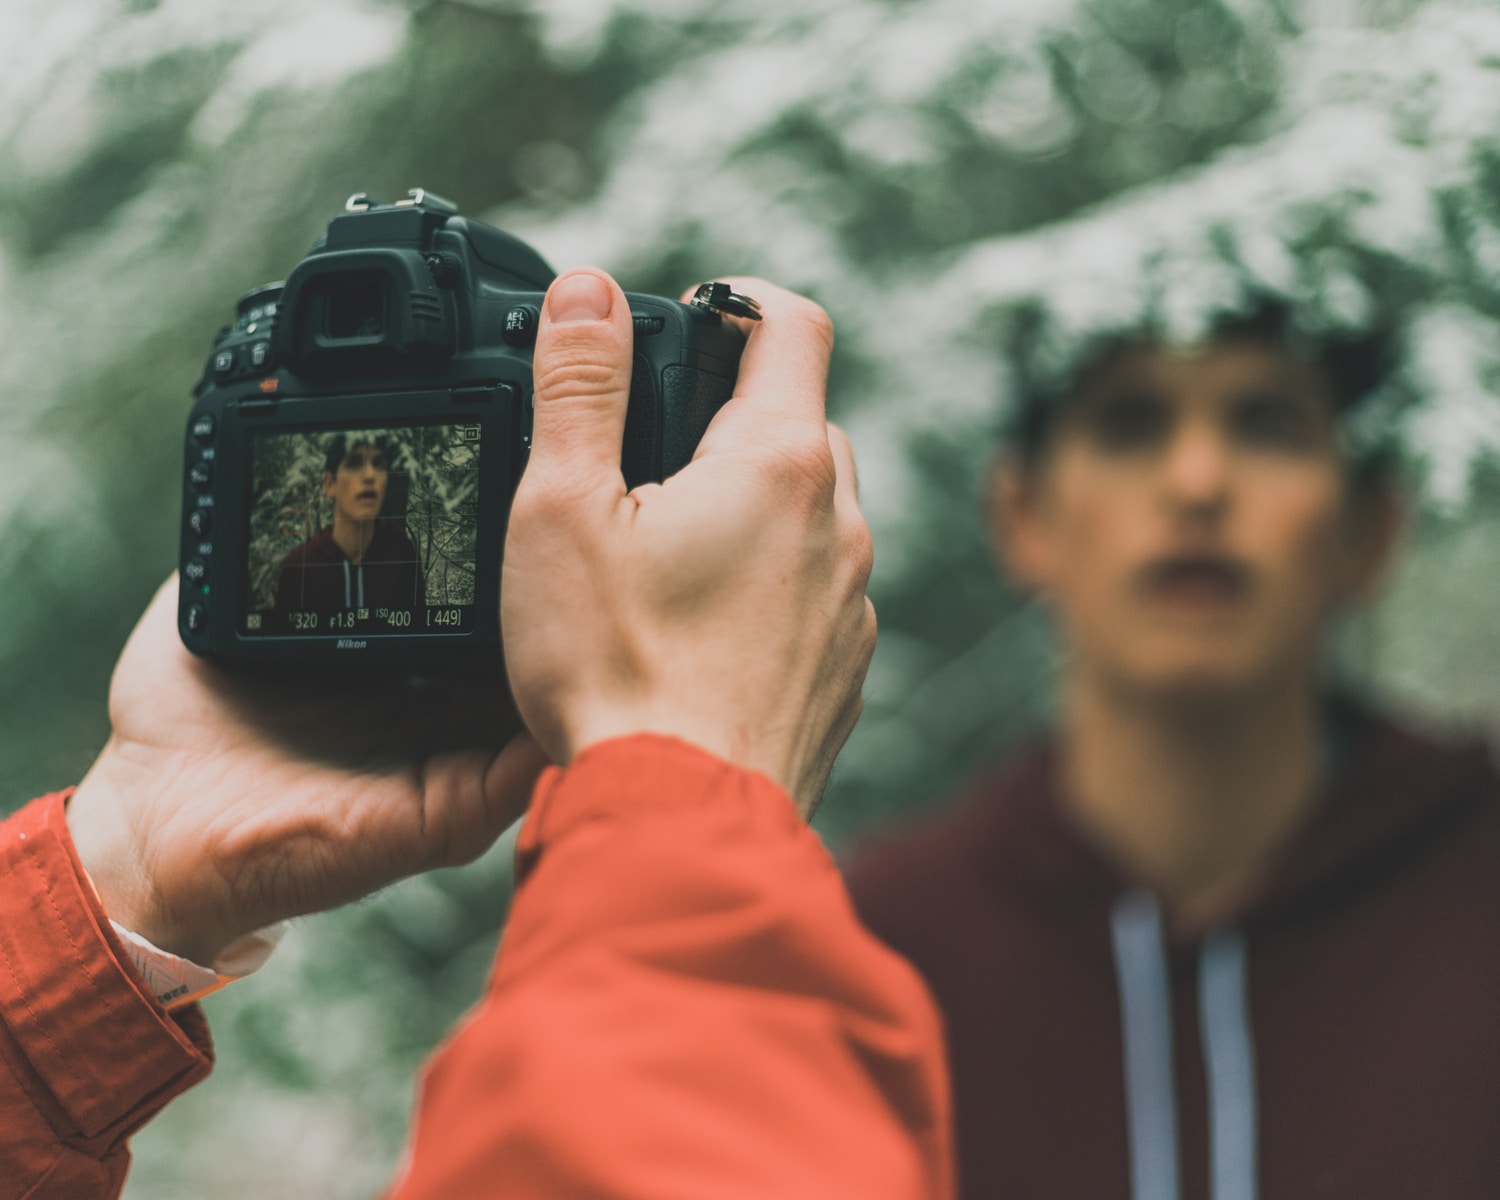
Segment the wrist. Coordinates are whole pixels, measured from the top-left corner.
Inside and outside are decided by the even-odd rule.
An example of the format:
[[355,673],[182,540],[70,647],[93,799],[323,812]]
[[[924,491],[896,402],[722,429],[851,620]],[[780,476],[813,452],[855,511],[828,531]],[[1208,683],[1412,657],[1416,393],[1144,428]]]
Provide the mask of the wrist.
[[[539,782],[517,844],[518,881],[527,875],[543,842],[551,844],[602,818],[631,821],[690,811],[705,814],[711,810],[732,811],[748,806],[762,818],[792,830],[808,831],[791,795],[761,771],[748,769],[677,736],[647,731],[637,732],[597,742],[579,751],[566,767],[550,769]],[[717,798],[705,807],[707,797]]]
[[569,762],[603,743],[639,735],[661,736],[683,742],[726,763],[762,775],[788,795],[804,820],[809,820],[821,796],[829,771],[813,759],[812,749],[801,736],[802,729],[791,727],[758,735],[743,723],[715,719],[712,713],[655,709],[637,710],[600,707],[588,713],[571,730]]
[[660,710],[634,710],[601,706],[588,713],[569,730],[569,763],[606,743],[642,736],[671,739],[685,744],[723,762],[765,775],[784,790],[790,791],[785,773],[764,744],[757,746],[744,731],[734,731],[700,713],[683,713]]
[[[233,939],[235,932],[212,929],[200,905],[172,904],[162,889],[160,872],[147,866],[153,859],[138,830],[141,814],[149,812],[158,795],[140,796],[139,789],[149,786],[159,792],[159,783],[134,770],[112,738],[66,804],[65,816],[79,862],[92,885],[108,918],[167,952],[198,963],[212,962],[219,949]],[[173,918],[174,913],[195,911],[198,919],[184,922]]]
[[163,950],[119,921],[110,920],[111,925],[126,954],[158,1001],[170,1011],[185,1007],[260,969],[280,942],[286,927],[278,924],[239,939],[228,946],[215,961],[206,965]]

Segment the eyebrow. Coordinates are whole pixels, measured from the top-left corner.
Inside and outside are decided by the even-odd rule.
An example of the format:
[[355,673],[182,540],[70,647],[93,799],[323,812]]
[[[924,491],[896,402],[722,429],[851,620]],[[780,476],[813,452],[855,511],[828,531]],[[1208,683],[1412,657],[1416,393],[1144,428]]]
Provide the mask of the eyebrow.
[[1338,409],[1336,397],[1316,379],[1291,369],[1277,368],[1258,375],[1228,390],[1224,395],[1230,403],[1240,403],[1251,399],[1263,401],[1272,400],[1287,406],[1310,407],[1333,417]]
[[1075,392],[1063,410],[1063,415],[1085,416],[1124,401],[1148,401],[1170,403],[1173,397],[1171,387],[1147,370],[1121,370],[1117,375],[1095,381]]

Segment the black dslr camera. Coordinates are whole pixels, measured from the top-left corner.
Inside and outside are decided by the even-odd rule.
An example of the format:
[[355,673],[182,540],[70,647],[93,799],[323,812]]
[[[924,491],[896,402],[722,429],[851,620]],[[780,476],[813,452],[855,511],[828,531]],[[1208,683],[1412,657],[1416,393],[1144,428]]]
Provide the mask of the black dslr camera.
[[[543,295],[555,274],[528,245],[494,228],[464,217],[442,198],[418,190],[391,206],[357,194],[283,284],[259,288],[239,300],[236,323],[217,335],[187,424],[180,563],[179,630],[188,649],[214,662],[264,668],[432,674],[502,665],[498,615],[500,564],[510,500],[526,461],[531,433],[532,347]],[[711,283],[688,305],[651,295],[629,294],[636,344],[621,467],[628,485],[661,480],[687,464],[710,419],[732,393],[743,337],[722,314],[756,317],[754,302]]]

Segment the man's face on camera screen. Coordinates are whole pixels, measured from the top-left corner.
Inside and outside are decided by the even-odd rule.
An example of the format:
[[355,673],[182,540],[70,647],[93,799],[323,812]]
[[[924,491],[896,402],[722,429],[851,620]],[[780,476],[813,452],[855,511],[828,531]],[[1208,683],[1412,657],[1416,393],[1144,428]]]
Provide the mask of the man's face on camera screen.
[[323,490],[333,505],[336,516],[352,521],[367,521],[373,519],[379,514],[385,498],[389,477],[389,466],[385,451],[378,446],[366,444],[351,447],[334,474],[323,473]]

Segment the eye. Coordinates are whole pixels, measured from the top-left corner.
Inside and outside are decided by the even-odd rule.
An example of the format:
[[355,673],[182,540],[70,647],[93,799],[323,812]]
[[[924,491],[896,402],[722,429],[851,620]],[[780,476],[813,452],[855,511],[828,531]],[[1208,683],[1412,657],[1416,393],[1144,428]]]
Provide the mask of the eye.
[[1301,398],[1278,391],[1265,390],[1244,393],[1231,403],[1230,428],[1233,436],[1249,445],[1293,451],[1311,450],[1320,445],[1327,427],[1327,416]]
[[1168,435],[1172,422],[1172,412],[1164,398],[1150,390],[1132,388],[1106,393],[1082,414],[1083,426],[1098,449],[1112,453],[1126,453],[1151,449],[1161,444]]

